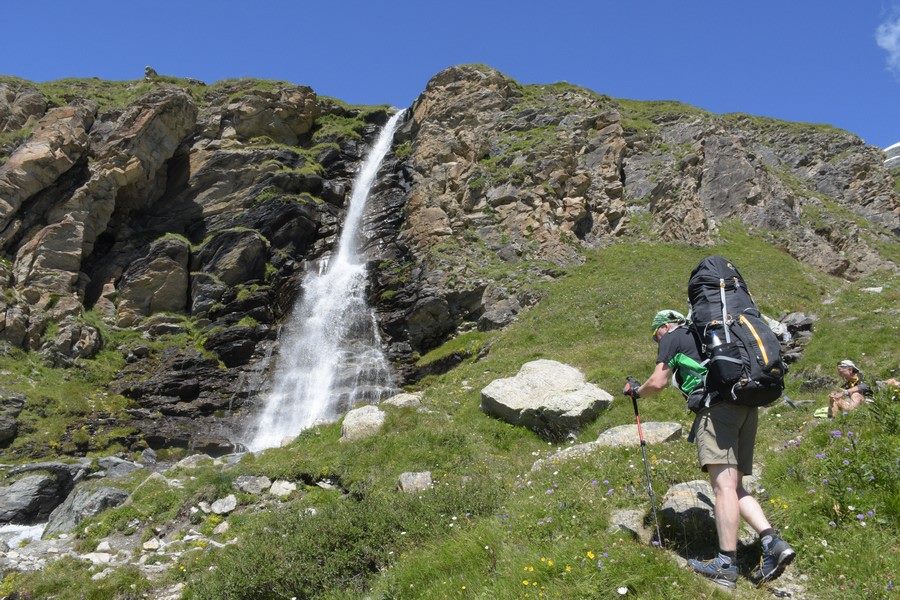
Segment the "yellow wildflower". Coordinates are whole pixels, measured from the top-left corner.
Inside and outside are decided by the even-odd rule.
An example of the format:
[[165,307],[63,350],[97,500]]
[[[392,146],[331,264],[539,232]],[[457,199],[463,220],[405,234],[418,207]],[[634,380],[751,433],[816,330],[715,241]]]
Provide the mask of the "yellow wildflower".
[[549,567],[553,567],[555,563],[554,562],[552,559],[548,559],[547,564]]
[[587,558],[591,560],[595,559],[595,555],[592,551],[588,551],[586,554]]
[[530,583],[528,579],[525,579],[521,581],[524,586],[528,586]]
[[566,565],[565,568],[565,572],[567,572],[567,573],[572,571],[572,569],[571,565]]

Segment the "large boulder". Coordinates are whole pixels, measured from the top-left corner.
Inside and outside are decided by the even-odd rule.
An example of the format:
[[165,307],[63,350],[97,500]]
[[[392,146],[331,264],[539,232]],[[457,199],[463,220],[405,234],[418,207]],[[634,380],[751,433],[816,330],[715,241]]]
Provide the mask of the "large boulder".
[[595,385],[586,382],[583,374],[576,368],[556,361],[541,359],[524,364],[516,376],[493,381],[481,391],[481,409],[488,414],[512,424],[528,427],[545,438],[555,440],[577,431],[592,420],[612,402],[612,396]]
[[21,394],[15,394],[0,390],[0,446],[8,444],[16,437],[18,430],[18,417],[24,407],[26,400],[25,396]]
[[707,481],[696,480],[676,484],[669,488],[662,500],[659,515],[661,534],[668,542],[680,546],[687,546],[694,550],[700,550],[710,545],[715,546],[717,538],[714,513],[715,497],[712,487]]
[[128,497],[128,493],[121,489],[113,487],[103,487],[95,489],[87,489],[79,486],[49,515],[49,520],[43,534],[45,538],[55,535],[72,531],[83,520],[94,516],[107,509],[121,505]]
[[365,438],[374,435],[380,431],[384,423],[386,415],[382,410],[375,406],[370,405],[366,405],[350,411],[346,414],[342,423],[340,441],[353,441]]
[[33,524],[46,520],[54,509],[63,501],[70,488],[65,482],[53,474],[38,473],[24,476],[6,487],[0,487],[0,525],[12,523],[19,524]]
[[82,358],[90,358],[96,355],[102,347],[102,338],[100,332],[93,326],[72,321],[61,324],[55,337],[42,346],[42,352],[51,359],[54,364],[65,364],[73,359]]
[[143,465],[113,456],[100,458],[98,461],[98,466],[105,471],[107,477],[112,478],[122,478],[127,476],[134,472],[143,468]]

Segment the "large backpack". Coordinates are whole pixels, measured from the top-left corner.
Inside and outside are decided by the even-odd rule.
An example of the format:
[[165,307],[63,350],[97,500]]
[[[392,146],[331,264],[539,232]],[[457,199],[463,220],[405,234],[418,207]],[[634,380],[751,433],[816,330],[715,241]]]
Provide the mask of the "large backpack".
[[744,280],[737,269],[725,258],[718,256],[704,258],[691,274],[688,287],[689,302],[691,307],[691,320],[702,341],[708,369],[706,388],[735,403],[752,406],[765,406],[777,400],[783,391],[785,367],[782,360],[779,340],[766,323],[751,296]]

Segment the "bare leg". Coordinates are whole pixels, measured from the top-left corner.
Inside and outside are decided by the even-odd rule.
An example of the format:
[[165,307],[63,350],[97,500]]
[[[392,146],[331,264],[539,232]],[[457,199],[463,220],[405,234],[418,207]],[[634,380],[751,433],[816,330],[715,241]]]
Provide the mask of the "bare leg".
[[[740,516],[758,533],[769,529],[771,526],[757,500],[745,489],[741,483],[737,489]],[[743,480],[743,473],[738,472],[739,481]]]
[[714,464],[707,466],[712,486],[716,495],[715,504],[715,519],[720,549],[727,552],[736,551],[737,545],[737,536],[740,519],[740,509],[737,492],[739,477],[739,473],[736,467],[732,465]]

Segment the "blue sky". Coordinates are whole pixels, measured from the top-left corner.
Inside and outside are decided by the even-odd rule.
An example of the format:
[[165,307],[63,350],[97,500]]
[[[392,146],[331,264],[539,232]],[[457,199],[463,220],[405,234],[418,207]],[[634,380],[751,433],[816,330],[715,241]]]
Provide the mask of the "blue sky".
[[410,105],[432,75],[446,66],[467,62],[488,63],[524,83],[568,81],[614,96],[641,99],[677,99],[717,112],[741,111],[792,120],[830,123],[851,130],[879,147],[900,141],[900,0],[758,0],[739,2],[723,0],[516,1],[390,2],[182,0],[83,0],[77,3],[30,0],[4,3],[0,41],[0,72],[39,81],[75,76],[127,79],[139,78],[148,63],[164,74],[194,77],[210,82],[226,77],[249,76],[282,79],[310,85],[318,92],[354,102]]

